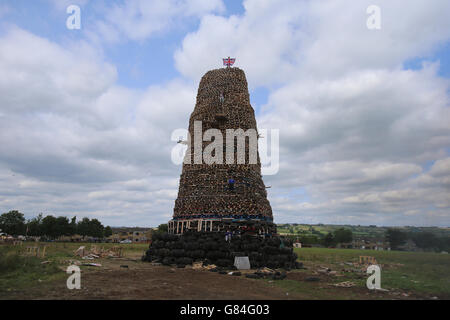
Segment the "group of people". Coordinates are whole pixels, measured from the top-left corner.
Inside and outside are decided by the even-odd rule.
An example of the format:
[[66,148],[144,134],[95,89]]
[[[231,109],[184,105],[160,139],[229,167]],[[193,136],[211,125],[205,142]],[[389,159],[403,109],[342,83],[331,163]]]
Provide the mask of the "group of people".
[[256,230],[256,228],[255,227],[247,226],[243,226],[242,229],[238,229],[234,231],[231,231],[228,229],[225,234],[225,241],[230,242],[234,234],[240,236],[241,234],[248,233],[252,234],[266,237],[270,237],[272,235],[269,233],[265,233],[260,229]]

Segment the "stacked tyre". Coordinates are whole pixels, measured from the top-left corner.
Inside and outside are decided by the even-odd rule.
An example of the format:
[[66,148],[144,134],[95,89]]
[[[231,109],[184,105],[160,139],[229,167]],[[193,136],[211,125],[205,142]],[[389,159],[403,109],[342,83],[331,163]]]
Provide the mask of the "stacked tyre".
[[232,268],[235,256],[248,256],[253,269],[262,267],[292,269],[297,267],[296,261],[298,256],[293,252],[292,242],[288,240],[275,237],[264,239],[256,236],[244,235],[240,237],[234,236],[230,242],[225,241],[225,233],[215,233],[197,232],[195,233],[186,233],[182,235],[160,234],[155,234],[152,239],[152,243],[141,260],[146,261],[156,261],[166,265],[171,265],[175,264],[180,267],[191,264],[196,260],[202,260],[204,263],[215,264],[220,267],[227,268]]

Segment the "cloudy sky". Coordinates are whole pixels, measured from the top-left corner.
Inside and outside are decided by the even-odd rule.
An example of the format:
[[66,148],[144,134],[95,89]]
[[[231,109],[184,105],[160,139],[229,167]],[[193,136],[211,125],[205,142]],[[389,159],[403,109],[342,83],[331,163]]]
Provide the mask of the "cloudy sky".
[[[172,215],[181,167],[171,162],[171,151],[176,143],[170,140],[173,130],[186,127],[195,103],[196,90],[201,76],[210,69],[221,67],[221,57],[236,57],[236,66],[245,70],[259,129],[280,129],[280,168],[277,174],[264,177],[276,222],[437,226],[450,226],[450,55],[450,2],[446,0],[357,0],[290,1],[250,0],[245,1],[199,0],[127,1],[77,0],[0,0],[0,212],[18,209],[30,218],[39,213],[94,218],[113,226],[154,226],[168,221]],[[81,29],[66,28],[67,7],[73,4],[81,7]],[[380,7],[381,29],[369,29],[367,8],[372,4]]]

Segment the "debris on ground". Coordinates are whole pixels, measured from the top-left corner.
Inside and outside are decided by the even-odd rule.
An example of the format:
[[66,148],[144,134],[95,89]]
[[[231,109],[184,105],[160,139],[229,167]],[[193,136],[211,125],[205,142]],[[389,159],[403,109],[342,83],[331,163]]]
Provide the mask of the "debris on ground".
[[101,267],[102,265],[98,263],[83,263],[82,266],[90,266]]
[[98,255],[93,254],[89,254],[87,255],[82,257],[83,260],[92,260],[100,258]]
[[347,288],[354,287],[355,285],[355,283],[350,281],[345,281],[343,282],[338,283],[332,285],[334,286],[337,287],[342,287]]
[[75,255],[78,256],[82,257],[85,256],[85,246],[81,246],[75,251]]
[[[316,270],[318,271],[313,271],[313,274],[325,274],[335,276],[341,276],[337,271],[333,270],[328,267],[322,266],[319,267],[321,268]],[[345,269],[342,269],[342,271],[345,271]]]
[[311,282],[315,282],[320,281],[320,278],[316,277],[307,277],[309,278],[305,278],[305,281]]
[[119,258],[123,256],[123,252],[122,248],[117,246],[109,248],[109,249],[100,248],[96,247],[98,246],[92,245],[90,249],[88,251],[85,246],[81,246],[73,253],[77,256],[81,257],[86,260],[90,260],[107,257],[108,258]]
[[81,265],[81,262],[78,260],[66,260],[62,262],[64,263],[62,264],[77,265]]
[[213,269],[217,269],[217,266],[213,264],[209,264],[211,265],[203,266],[204,269],[209,270]]
[[203,267],[203,262],[201,261],[199,262],[193,262],[192,267],[192,269],[199,270],[197,269],[202,269]]
[[359,256],[359,265],[365,265],[363,266],[370,265],[378,265],[377,261],[376,261],[375,257],[371,256]]

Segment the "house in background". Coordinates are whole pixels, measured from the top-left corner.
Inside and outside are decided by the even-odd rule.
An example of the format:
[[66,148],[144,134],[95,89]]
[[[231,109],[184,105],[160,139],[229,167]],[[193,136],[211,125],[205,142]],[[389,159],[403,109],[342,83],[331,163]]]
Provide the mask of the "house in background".
[[113,234],[109,237],[108,236],[108,241],[115,243],[119,243],[122,241],[130,240],[133,243],[148,243],[151,239],[152,229],[140,228],[118,228],[117,230],[113,230]]

